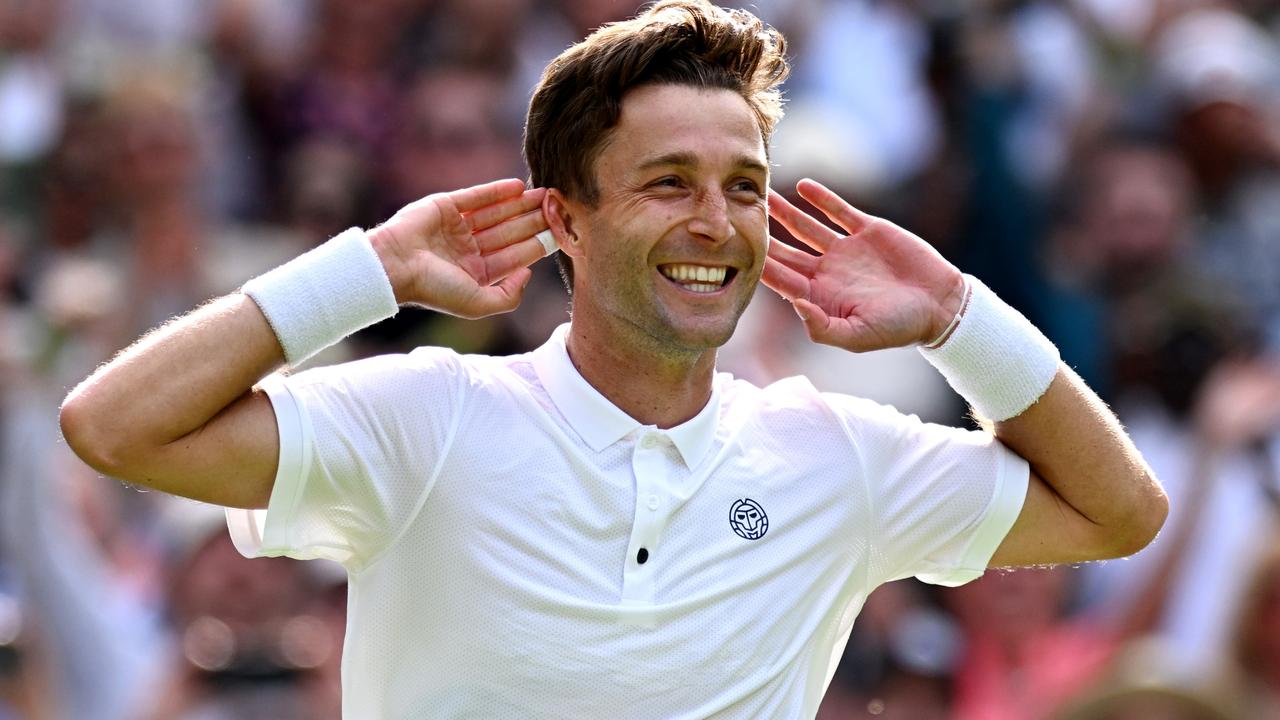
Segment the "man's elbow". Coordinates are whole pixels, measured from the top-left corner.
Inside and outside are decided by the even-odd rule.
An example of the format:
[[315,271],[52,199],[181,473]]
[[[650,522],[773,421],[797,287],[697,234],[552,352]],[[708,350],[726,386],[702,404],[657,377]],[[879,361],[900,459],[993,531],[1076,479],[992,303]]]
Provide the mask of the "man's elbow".
[[113,434],[109,427],[111,423],[102,418],[78,392],[73,391],[64,402],[59,411],[59,422],[63,438],[71,450],[84,462],[98,472],[115,477],[121,477],[126,466],[121,449],[113,439]]
[[1167,518],[1169,511],[1169,499],[1160,484],[1148,471],[1139,478],[1140,488],[1129,521],[1125,523],[1124,532],[1117,533],[1117,542],[1114,548],[1115,557],[1123,557],[1135,554],[1145,548],[1157,537]]

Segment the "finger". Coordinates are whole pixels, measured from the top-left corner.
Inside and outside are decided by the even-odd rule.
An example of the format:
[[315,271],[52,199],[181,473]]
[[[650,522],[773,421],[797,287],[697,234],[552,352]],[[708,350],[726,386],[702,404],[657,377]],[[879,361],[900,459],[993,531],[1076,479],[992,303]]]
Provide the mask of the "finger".
[[810,337],[813,341],[841,348],[853,352],[866,352],[878,350],[888,347],[872,328],[857,317],[831,317],[819,306],[803,298],[798,298],[793,302],[793,306],[803,322]]
[[793,307],[802,321],[811,340],[820,343],[844,348],[857,352],[863,349],[857,341],[848,319],[831,317],[819,306],[803,298],[798,298],[793,303]]
[[545,250],[540,240],[536,238],[527,238],[522,241],[502,248],[493,253],[483,256],[486,276],[490,282],[507,277],[517,270],[528,266],[546,256]]
[[823,343],[831,318],[821,308],[803,297],[794,299],[792,303],[794,309],[804,325],[808,334],[812,340]]
[[525,190],[521,195],[503,200],[494,204],[467,213],[466,217],[472,231],[480,231],[494,226],[504,221],[515,217],[540,207],[547,190],[543,188],[536,188],[529,190]]
[[809,295],[809,283],[808,278],[771,257],[767,257],[765,263],[761,280],[766,286],[790,302]]
[[793,205],[777,192],[769,191],[769,214],[777,220],[796,238],[819,252],[825,252],[828,247],[840,237],[836,232]]
[[768,256],[805,275],[812,277],[817,269],[820,259],[774,238],[771,238],[768,248]]
[[473,234],[477,246],[482,254],[490,253],[522,241],[549,227],[539,205],[519,216]]
[[513,178],[495,181],[450,192],[446,194],[458,210],[465,213],[520,195],[526,189],[523,181]]
[[877,218],[855,208],[838,195],[818,182],[806,178],[797,183],[797,190],[801,196],[820,210],[830,219],[852,235],[858,233]]
[[496,284],[480,288],[469,307],[469,317],[478,318],[514,310],[521,302],[525,288],[532,276],[532,271],[525,266],[514,271]]

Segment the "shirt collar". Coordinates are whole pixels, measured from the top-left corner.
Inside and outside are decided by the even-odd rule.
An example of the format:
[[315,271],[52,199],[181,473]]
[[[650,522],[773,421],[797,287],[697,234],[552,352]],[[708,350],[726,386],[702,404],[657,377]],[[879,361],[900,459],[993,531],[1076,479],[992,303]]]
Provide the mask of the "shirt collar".
[[[612,403],[582,377],[568,355],[566,340],[570,325],[566,323],[557,327],[547,342],[532,353],[533,366],[543,386],[562,415],[591,449],[598,452],[644,426]],[[675,445],[687,467],[694,468],[703,458],[713,442],[720,409],[720,395],[717,383],[713,383],[711,396],[705,407],[690,420],[669,429],[657,431],[667,435]]]

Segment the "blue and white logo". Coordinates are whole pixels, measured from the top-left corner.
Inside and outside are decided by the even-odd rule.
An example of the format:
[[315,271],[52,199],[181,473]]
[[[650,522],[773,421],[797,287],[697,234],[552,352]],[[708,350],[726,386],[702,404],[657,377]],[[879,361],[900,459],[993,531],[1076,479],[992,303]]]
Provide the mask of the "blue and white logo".
[[730,524],[735,533],[744,539],[753,540],[759,539],[767,532],[769,525],[768,518],[763,509],[757,502],[749,498],[744,498],[736,501],[731,508],[730,517]]

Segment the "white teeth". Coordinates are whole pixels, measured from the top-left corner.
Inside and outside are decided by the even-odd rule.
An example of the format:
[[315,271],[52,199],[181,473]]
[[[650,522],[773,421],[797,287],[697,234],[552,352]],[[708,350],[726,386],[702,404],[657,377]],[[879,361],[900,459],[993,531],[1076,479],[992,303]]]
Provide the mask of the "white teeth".
[[712,292],[720,287],[723,283],[727,274],[727,268],[723,266],[711,267],[698,265],[681,264],[662,266],[661,271],[665,276],[682,284],[687,288],[699,292]]

